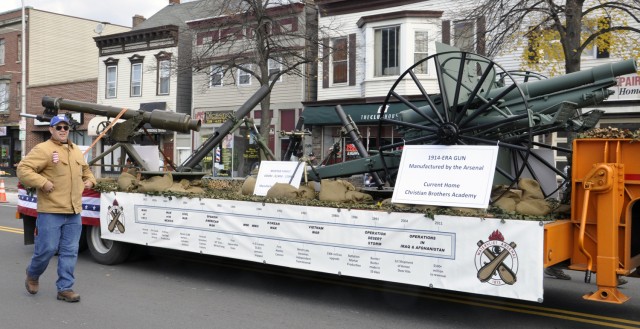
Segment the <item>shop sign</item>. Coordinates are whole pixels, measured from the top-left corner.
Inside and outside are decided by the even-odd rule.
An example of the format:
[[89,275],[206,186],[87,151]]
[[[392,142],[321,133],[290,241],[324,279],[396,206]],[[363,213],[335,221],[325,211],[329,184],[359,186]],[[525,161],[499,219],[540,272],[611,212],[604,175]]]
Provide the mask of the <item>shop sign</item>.
[[221,124],[227,121],[228,118],[233,115],[233,111],[207,111],[205,112],[204,113],[204,117],[203,124]]
[[631,74],[622,76],[616,78],[617,82],[617,85],[610,88],[609,89],[615,93],[609,97],[608,100],[640,100],[640,76],[636,74]]

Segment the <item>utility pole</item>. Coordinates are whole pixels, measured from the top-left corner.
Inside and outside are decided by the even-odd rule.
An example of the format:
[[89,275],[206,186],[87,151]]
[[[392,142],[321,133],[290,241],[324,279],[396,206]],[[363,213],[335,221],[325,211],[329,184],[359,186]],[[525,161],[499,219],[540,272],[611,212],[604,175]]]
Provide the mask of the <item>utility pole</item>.
[[22,115],[27,113],[26,110],[26,86],[27,82],[26,77],[26,45],[27,41],[26,34],[26,20],[24,0],[21,0],[22,5],[21,30],[21,72],[21,109],[20,128],[21,132],[20,136],[21,142],[21,159],[25,157],[26,151],[26,118]]

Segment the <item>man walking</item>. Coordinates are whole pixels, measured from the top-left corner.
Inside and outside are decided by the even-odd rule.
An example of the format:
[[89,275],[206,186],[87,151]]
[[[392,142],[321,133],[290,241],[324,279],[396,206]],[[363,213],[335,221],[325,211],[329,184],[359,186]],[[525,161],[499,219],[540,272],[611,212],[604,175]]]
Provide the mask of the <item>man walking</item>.
[[37,189],[37,206],[38,216],[36,222],[34,253],[26,270],[25,287],[30,294],[37,294],[39,286],[39,277],[46,269],[51,258],[58,252],[57,299],[69,302],[78,302],[81,296],[72,290],[75,278],[74,271],[78,256],[79,240],[82,230],[81,215],[83,190],[94,186],[96,181],[78,146],[68,140],[70,126],[68,118],[63,114],[51,118],[49,130],[52,138],[37,145],[22,159],[17,168],[17,175],[23,185]]

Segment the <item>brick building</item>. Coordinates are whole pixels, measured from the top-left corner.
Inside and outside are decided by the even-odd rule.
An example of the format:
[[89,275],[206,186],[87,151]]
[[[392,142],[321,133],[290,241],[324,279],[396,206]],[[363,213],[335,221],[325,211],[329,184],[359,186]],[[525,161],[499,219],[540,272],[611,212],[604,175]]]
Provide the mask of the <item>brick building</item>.
[[[101,22],[38,10],[31,7],[25,7],[25,29],[26,39],[22,34],[22,8],[0,13],[0,169],[12,173],[21,156],[38,143],[49,138],[48,123],[31,119],[21,120],[22,88],[22,69],[26,70],[26,114],[42,115],[41,99],[46,95],[96,103],[98,69],[94,63],[98,55],[93,38],[96,34],[95,26]],[[69,137],[77,144],[91,145],[91,138],[86,134],[88,115],[76,114],[72,117],[79,123]],[[128,31],[128,27],[107,24],[102,33],[112,33]],[[22,62],[22,42],[25,42],[25,54],[26,62]],[[25,140],[25,150],[22,150],[22,140]]]

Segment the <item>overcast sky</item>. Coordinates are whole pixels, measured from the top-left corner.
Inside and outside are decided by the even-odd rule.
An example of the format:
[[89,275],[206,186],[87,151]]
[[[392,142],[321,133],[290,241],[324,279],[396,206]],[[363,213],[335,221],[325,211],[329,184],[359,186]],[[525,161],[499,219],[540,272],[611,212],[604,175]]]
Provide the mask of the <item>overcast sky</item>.
[[[169,0],[24,0],[24,5],[32,7],[36,9],[82,18],[131,27],[132,17],[137,14],[148,18],[169,4]],[[16,9],[21,9],[22,4],[22,0],[0,0],[0,13]],[[181,0],[182,4],[193,0]]]

